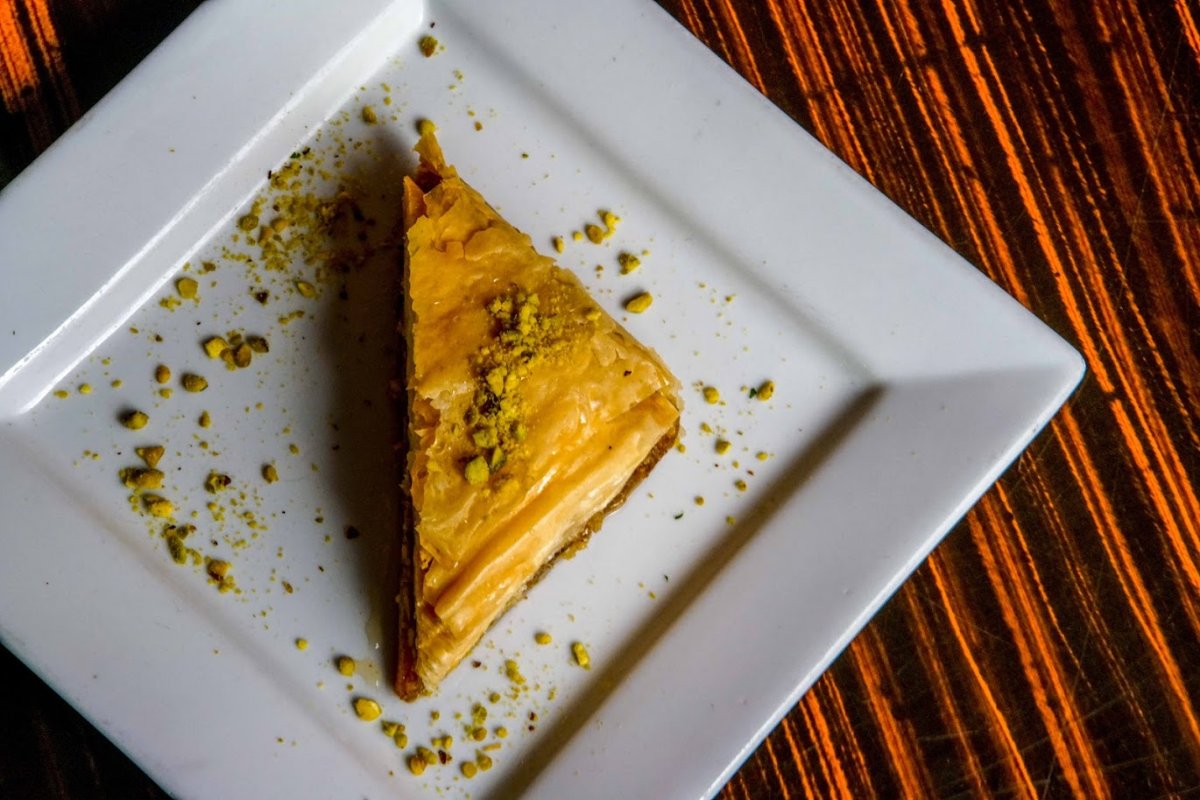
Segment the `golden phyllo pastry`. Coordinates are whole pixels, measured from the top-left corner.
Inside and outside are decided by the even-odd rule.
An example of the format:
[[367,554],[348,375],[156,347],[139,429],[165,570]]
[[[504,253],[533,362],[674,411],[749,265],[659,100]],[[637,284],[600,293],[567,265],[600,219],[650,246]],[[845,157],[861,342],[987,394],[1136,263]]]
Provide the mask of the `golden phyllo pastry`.
[[490,627],[560,555],[577,550],[675,443],[679,427],[678,383],[658,357],[629,334],[594,302],[575,275],[535,251],[529,237],[508,223],[446,163],[433,134],[425,134],[416,147],[422,161],[414,179],[405,179],[404,196],[408,438],[405,533],[397,691],[408,700],[433,691]]

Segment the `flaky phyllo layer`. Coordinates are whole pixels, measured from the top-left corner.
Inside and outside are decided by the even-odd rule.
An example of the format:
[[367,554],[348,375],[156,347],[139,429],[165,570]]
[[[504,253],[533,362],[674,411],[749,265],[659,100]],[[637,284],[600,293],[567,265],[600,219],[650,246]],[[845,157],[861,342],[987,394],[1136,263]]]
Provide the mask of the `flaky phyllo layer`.
[[583,539],[673,442],[678,429],[677,382],[661,361],[594,303],[576,277],[535,251],[528,236],[511,226],[447,165],[433,136],[423,136],[416,149],[423,160],[415,180],[406,179],[405,196],[409,430],[408,487],[415,533],[411,551],[408,619],[402,619],[402,649],[397,688],[407,698],[431,690],[461,661],[488,628],[558,554]]

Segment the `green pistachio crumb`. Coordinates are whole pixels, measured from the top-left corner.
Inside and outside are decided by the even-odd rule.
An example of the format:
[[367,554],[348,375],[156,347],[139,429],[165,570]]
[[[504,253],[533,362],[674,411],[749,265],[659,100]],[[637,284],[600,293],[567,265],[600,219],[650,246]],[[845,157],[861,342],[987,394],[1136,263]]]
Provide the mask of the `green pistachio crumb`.
[[134,410],[126,413],[121,416],[120,421],[123,426],[132,430],[139,430],[145,427],[149,421],[148,415],[139,410]]
[[648,292],[643,292],[627,300],[624,306],[626,310],[632,313],[642,313],[649,309],[653,302],[653,296]]
[[183,375],[181,380],[183,388],[187,391],[194,393],[201,392],[208,388],[208,382],[204,377],[194,374],[188,373]]

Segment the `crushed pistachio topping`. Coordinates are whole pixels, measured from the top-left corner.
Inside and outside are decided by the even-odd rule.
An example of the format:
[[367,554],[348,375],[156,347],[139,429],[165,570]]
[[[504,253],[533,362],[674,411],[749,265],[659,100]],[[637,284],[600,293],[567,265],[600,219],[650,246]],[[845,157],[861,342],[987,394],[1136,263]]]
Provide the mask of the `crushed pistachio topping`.
[[628,274],[637,270],[641,265],[641,261],[636,255],[626,252],[622,252],[618,254],[617,260],[621,268],[621,274]]
[[139,468],[131,467],[122,469],[119,474],[123,483],[127,488],[136,489],[161,489],[164,478],[164,473],[154,468]]
[[160,364],[155,368],[154,377],[157,383],[162,384],[169,382],[172,372],[166,365]]
[[297,290],[303,297],[311,299],[316,297],[317,293],[316,287],[312,284],[306,281],[298,280],[294,282],[294,284]]
[[758,388],[753,396],[757,397],[760,401],[765,401],[770,400],[774,393],[775,389],[775,385],[773,380],[765,380]]
[[580,642],[574,642],[571,646],[572,653],[577,664],[584,669],[590,669],[590,655],[584,644]]
[[251,213],[243,216],[238,220],[238,228],[245,232],[252,232],[258,228],[259,224],[259,217],[255,214]]
[[626,310],[632,313],[642,313],[649,309],[653,302],[653,296],[648,292],[643,292],[633,297],[626,301],[624,306]]
[[369,105],[364,105],[361,110],[361,115],[362,119],[366,124],[373,125],[378,122],[378,117],[373,107]]
[[507,738],[508,734],[507,728],[503,726],[500,726],[495,729],[495,735],[500,739]]
[[540,645],[549,645],[553,640],[552,635],[543,631],[535,633],[534,638],[535,642]]
[[485,771],[490,770],[493,765],[493,761],[487,754],[480,753],[475,760],[480,770]]
[[189,277],[182,277],[175,282],[176,289],[179,296],[185,299],[196,299],[199,286],[196,280]]
[[425,772],[426,766],[425,760],[418,755],[409,756],[407,763],[410,773],[416,776],[420,776]]
[[418,43],[421,54],[427,58],[431,57],[438,52],[440,44],[437,38],[430,35],[426,35],[421,37]]
[[728,440],[720,439],[716,441],[714,448],[719,455],[725,455],[731,449],[732,445]]
[[120,418],[120,421],[123,426],[132,430],[139,430],[145,427],[149,421],[148,415],[139,410],[135,410],[124,413]]
[[747,490],[748,486],[745,480],[739,479],[735,481],[735,486],[737,490],[743,492]]
[[301,637],[295,640],[295,647],[299,650],[303,651],[307,650],[309,644],[306,638]]
[[436,132],[437,128],[436,124],[432,120],[426,119],[422,119],[418,121],[417,127],[419,135],[424,136],[431,135]]
[[356,697],[353,702],[353,707],[356,714],[361,720],[369,722],[377,720],[382,715],[382,710],[379,704],[372,699],[364,697]]
[[148,467],[156,467],[165,451],[163,447],[158,444],[153,446],[139,447],[135,448],[136,455],[143,460]]
[[279,479],[277,469],[274,464],[267,464],[262,467],[262,475],[264,480],[268,483],[276,483]]
[[463,419],[476,453],[464,464],[464,478],[473,485],[483,484],[517,453],[527,434],[524,422],[524,410],[520,394],[521,384],[538,362],[551,355],[565,343],[563,319],[558,314],[546,313],[537,294],[518,290],[493,298],[486,308],[498,327],[494,341],[480,349],[474,362],[478,387]]
[[335,661],[335,667],[342,676],[350,677],[354,675],[357,667],[356,660],[349,656],[341,655]]
[[208,381],[202,376],[190,373],[188,373],[182,376],[181,382],[183,387],[186,391],[194,393],[201,392],[208,388]]
[[56,398],[63,399],[68,398],[71,394],[66,390],[61,389],[57,390],[53,393]]
[[92,386],[87,383],[83,383],[79,385],[78,390],[79,394],[84,395],[91,394],[92,390]]
[[485,483],[490,475],[487,459],[482,456],[477,456],[467,463],[464,469],[464,475],[469,484],[474,485],[481,485]]
[[467,779],[471,779],[475,777],[478,771],[478,767],[474,762],[468,761],[462,761],[460,768],[462,773]]
[[759,451],[755,456],[757,460],[761,461],[765,461],[769,459],[769,454],[764,451]]
[[718,388],[711,386],[705,386],[702,390],[702,392],[705,402],[709,404],[717,404],[720,400],[720,394]]
[[560,254],[564,252],[565,246],[563,238],[560,236],[556,236],[552,238],[552,244],[556,252]]
[[198,425],[203,428],[209,428],[212,423],[211,414],[206,410],[200,414],[198,421]]

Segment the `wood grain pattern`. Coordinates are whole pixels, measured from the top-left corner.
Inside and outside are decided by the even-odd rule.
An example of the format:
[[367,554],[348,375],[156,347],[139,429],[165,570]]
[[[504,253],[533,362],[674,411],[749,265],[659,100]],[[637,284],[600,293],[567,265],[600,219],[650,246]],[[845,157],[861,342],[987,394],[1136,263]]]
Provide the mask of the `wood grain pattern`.
[[[1200,8],[1193,0],[658,0],[664,7],[803,127],[1082,350],[1090,371],[1076,397],[763,744],[723,791],[723,798],[1019,797],[1150,798],[1200,795],[1200,431]],[[0,0],[0,181],[27,163],[196,4],[119,0]],[[0,736],[0,797],[159,796],[152,784],[6,654],[0,674],[18,686],[16,725]]]

